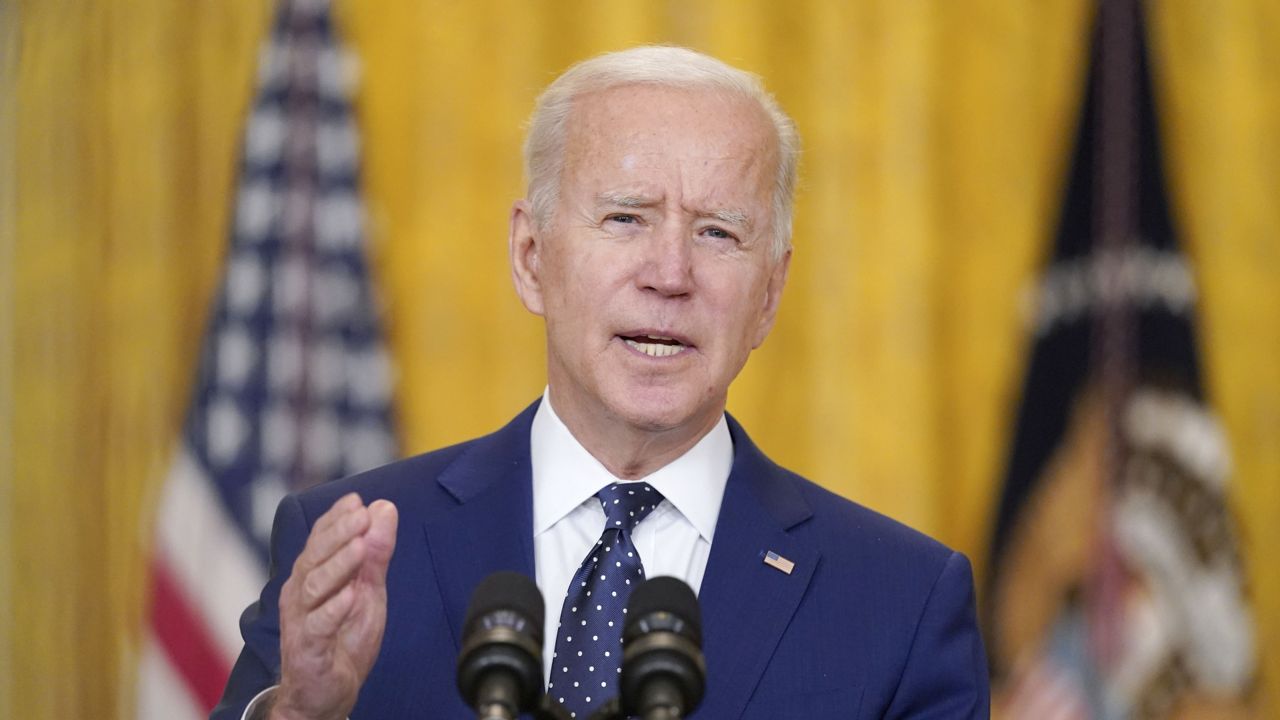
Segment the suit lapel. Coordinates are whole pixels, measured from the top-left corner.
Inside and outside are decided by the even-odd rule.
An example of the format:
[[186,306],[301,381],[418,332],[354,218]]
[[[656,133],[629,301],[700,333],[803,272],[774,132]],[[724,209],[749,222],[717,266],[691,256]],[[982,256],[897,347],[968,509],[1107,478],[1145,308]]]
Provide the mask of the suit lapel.
[[[812,515],[808,505],[786,472],[769,461],[752,443],[732,417],[729,422],[734,441],[734,464],[725,492],[700,596],[704,625],[704,648],[708,670],[707,696],[696,716],[708,718],[737,718],[742,713],[807,588],[821,554],[817,550],[786,532]],[[764,563],[765,553],[772,551],[795,564],[790,574]]]
[[475,442],[438,477],[439,484],[458,503],[427,517],[424,527],[433,567],[455,645],[460,647],[463,620],[472,591],[486,576],[501,570],[510,570],[534,577],[531,474],[529,444],[530,423],[537,406],[536,402],[504,428]]
[[[704,645],[709,677],[706,697],[696,716],[707,718],[733,718],[741,715],[808,586],[821,553],[787,532],[812,515],[808,505],[788,476],[757,449],[734,419],[728,418],[735,454],[699,599],[703,614]],[[509,569],[534,577],[531,472],[528,434],[537,402],[501,430],[474,443],[439,476],[438,483],[457,503],[429,515],[423,525],[437,583],[455,645],[459,647],[466,608],[475,587],[490,573]],[[771,551],[795,563],[789,575],[764,563],[764,554]]]

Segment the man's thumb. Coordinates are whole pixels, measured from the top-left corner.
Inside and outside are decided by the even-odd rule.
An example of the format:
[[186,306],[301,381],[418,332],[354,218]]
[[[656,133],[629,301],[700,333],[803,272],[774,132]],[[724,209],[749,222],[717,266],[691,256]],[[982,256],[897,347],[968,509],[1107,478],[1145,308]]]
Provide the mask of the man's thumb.
[[371,559],[379,569],[384,571],[394,550],[398,524],[398,511],[394,504],[386,500],[380,499],[370,504],[369,511],[371,520],[369,530],[364,534]]

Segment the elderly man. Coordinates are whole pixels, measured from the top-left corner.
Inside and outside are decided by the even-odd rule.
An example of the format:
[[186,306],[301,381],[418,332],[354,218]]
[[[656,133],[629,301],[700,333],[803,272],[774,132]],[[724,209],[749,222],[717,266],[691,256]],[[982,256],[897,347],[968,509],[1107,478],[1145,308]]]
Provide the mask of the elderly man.
[[454,665],[469,593],[488,574],[505,568],[534,576],[547,604],[546,657],[548,693],[581,719],[613,694],[620,653],[615,651],[624,602],[587,600],[629,592],[631,578],[672,574],[699,591],[709,680],[701,718],[904,717],[984,718],[988,712],[986,666],[974,619],[972,578],[964,556],[772,464],[725,411],[728,387],[773,326],[787,276],[798,141],[792,123],[754,77],[706,56],[679,48],[647,47],[596,57],[570,69],[543,92],[525,144],[529,195],[511,211],[509,246],[514,286],[525,307],[545,320],[548,377],[545,395],[495,434],[313,489],[281,503],[273,536],[271,581],[241,621],[246,644],[215,717],[330,718],[468,718],[454,687]]

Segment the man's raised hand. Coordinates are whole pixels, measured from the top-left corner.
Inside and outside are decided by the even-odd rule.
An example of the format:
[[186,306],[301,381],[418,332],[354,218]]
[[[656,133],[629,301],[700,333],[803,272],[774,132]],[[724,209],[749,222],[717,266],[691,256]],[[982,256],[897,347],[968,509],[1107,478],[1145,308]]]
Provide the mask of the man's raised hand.
[[345,718],[354,705],[359,690],[379,652],[386,621],[386,572],[395,544],[398,515],[394,504],[382,499],[366,506],[354,492],[339,499],[315,524],[280,594],[281,680],[270,715],[274,720]]

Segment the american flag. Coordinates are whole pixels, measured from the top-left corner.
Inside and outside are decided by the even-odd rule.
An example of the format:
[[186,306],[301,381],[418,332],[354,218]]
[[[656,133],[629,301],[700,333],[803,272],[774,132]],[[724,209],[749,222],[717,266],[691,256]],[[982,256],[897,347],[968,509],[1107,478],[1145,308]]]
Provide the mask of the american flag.
[[388,462],[395,457],[391,410],[392,368],[381,340],[363,247],[363,212],[358,193],[358,140],[350,99],[355,74],[352,61],[338,46],[327,0],[282,0],[260,56],[256,93],[245,131],[230,245],[221,287],[205,337],[194,392],[177,453],[162,490],[152,557],[149,614],[140,673],[138,717],[170,720],[205,717],[217,701],[241,642],[236,624],[241,610],[255,599],[266,578],[267,543],[275,507],[286,493]]
[[1142,2],[1119,0],[1099,4],[1076,142],[1051,258],[1029,303],[1035,335],[995,524],[986,604],[996,717],[1014,720],[1118,720],[1122,718],[1252,717],[1258,662],[1241,545],[1230,504],[1229,441],[1207,401],[1196,340],[1196,273],[1183,252],[1165,172],[1156,103]]

